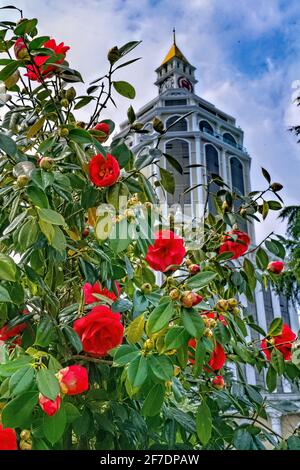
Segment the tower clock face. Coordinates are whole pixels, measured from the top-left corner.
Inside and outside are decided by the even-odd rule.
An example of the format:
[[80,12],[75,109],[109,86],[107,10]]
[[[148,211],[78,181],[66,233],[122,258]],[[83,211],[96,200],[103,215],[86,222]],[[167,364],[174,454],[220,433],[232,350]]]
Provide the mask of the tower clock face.
[[190,80],[187,78],[183,76],[182,76],[178,78],[178,87],[181,88],[187,89],[188,91],[193,92],[193,86]]

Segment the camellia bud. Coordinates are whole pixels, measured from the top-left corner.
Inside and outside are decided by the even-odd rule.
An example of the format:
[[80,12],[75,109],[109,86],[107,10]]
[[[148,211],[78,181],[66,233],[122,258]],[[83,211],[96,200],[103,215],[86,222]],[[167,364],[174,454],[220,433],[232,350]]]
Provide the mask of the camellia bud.
[[238,306],[238,302],[237,299],[233,298],[231,298],[227,300],[228,308],[231,309],[232,309]]
[[143,123],[135,122],[131,125],[131,129],[138,131],[142,129],[143,129],[144,125]]
[[169,294],[170,298],[175,301],[178,300],[179,300],[181,294],[179,290],[180,289],[174,288],[176,289],[172,289]]
[[25,187],[28,183],[29,181],[29,177],[26,175],[19,175],[17,179],[17,183],[18,187],[23,188],[21,187]]
[[280,191],[283,187],[283,185],[279,183],[275,182],[271,184],[270,188],[275,192],[276,192]]
[[239,211],[240,215],[242,215],[242,216],[247,214],[247,210],[246,209],[242,207],[242,209],[241,207]]
[[23,440],[21,440],[19,446],[20,450],[32,450],[32,444],[27,442]]
[[188,267],[193,264],[191,260],[188,258],[187,258],[185,263],[186,265],[186,267]]
[[84,392],[88,390],[88,376],[87,369],[80,365],[72,365],[60,370],[56,375],[60,384],[61,392],[67,395],[76,395]]
[[60,128],[58,132],[60,137],[67,137],[69,134],[69,129],[64,127]]
[[25,441],[29,441],[31,438],[31,434],[30,430],[25,430],[27,429],[23,430],[22,430],[20,434],[20,438]]
[[85,129],[86,123],[82,121],[77,121],[76,123],[76,127],[80,128]]
[[53,401],[41,394],[39,394],[39,404],[42,409],[47,416],[52,416],[56,414],[60,408],[61,403],[61,399],[60,395],[57,395],[56,399]]
[[101,122],[91,129],[93,131],[99,131],[103,133],[103,135],[96,135],[95,133],[94,137],[101,143],[103,143],[108,139],[110,131],[110,128],[108,124],[104,122]]
[[238,307],[234,307],[232,310],[232,313],[237,316],[240,314],[240,311]]
[[212,338],[213,336],[213,331],[209,328],[205,328],[203,334],[204,336],[208,338]]
[[117,46],[115,46],[109,50],[108,55],[107,57],[110,63],[113,64],[118,60],[120,59],[121,55],[119,50]]
[[155,117],[152,122],[153,128],[155,131],[161,134],[164,132],[164,125],[163,123],[159,118]]
[[205,324],[208,328],[213,328],[215,327],[217,323],[215,319],[211,318],[207,318]]
[[211,382],[213,387],[219,390],[222,390],[225,386],[225,382],[222,376],[220,375],[218,375],[214,377]]
[[89,228],[85,228],[82,233],[82,238],[87,238],[89,236],[90,232]]
[[67,100],[72,101],[73,101],[76,96],[76,91],[74,87],[73,87],[69,88],[69,89],[65,91],[65,96]]
[[144,294],[148,294],[152,292],[152,287],[150,283],[145,283],[141,286],[141,290]]
[[284,263],[281,261],[272,261],[274,262],[270,262],[267,267],[268,271],[275,274],[280,274],[284,268]]
[[222,206],[222,210],[225,212],[229,211],[230,208],[228,203],[226,202],[228,201],[223,201]]
[[201,302],[203,298],[198,294],[193,292],[194,291],[187,291],[185,292],[184,292],[180,299],[181,304],[185,307],[188,308],[190,308],[196,305]]
[[39,162],[39,167],[43,169],[44,170],[49,170],[53,167],[54,161],[52,158],[48,157],[42,157]]
[[194,274],[198,273],[201,269],[199,265],[195,264],[191,264],[190,266],[189,264],[188,270],[190,274]]
[[154,347],[154,341],[150,338],[146,340],[143,345],[143,349],[146,351],[149,351],[153,349]]
[[22,38],[18,38],[15,43],[14,45],[14,49],[15,57],[19,60],[30,60],[30,56],[27,49],[26,44],[25,44],[23,39]]
[[224,312],[228,310],[228,301],[224,299],[222,299],[218,301],[215,307],[218,311],[222,311]]
[[60,103],[63,108],[67,109],[69,105],[69,100],[65,98],[63,98],[60,102]]

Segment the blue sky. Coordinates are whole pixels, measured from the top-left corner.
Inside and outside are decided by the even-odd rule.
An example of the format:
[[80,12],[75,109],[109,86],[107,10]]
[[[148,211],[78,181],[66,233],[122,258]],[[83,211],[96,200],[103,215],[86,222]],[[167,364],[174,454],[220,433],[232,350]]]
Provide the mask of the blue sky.
[[[156,95],[154,70],[160,63],[170,47],[172,36],[172,27],[176,27],[178,45],[191,63],[197,67],[198,82],[196,93],[235,117],[245,133],[244,143],[252,158],[252,189],[260,188],[263,182],[260,172],[261,165],[267,168],[275,180],[284,183],[283,196],[287,204],[299,203],[300,145],[286,129],[293,123],[300,123],[300,110],[292,102],[295,85],[298,79],[300,87],[300,5],[298,0],[187,0],[83,0],[6,0],[23,9],[26,17],[38,16],[41,34],[47,34],[71,46],[68,57],[72,66],[81,70],[87,81],[100,76],[106,65],[106,51],[115,44],[120,45],[130,40],[142,38],[143,42],[136,54],[144,58],[128,68],[120,71],[119,78],[131,81],[136,88],[137,93],[134,108],[140,107]],[[118,110],[107,110],[107,117],[113,117],[118,123],[124,119],[129,101],[117,98]],[[258,239],[277,223],[280,232],[284,229],[274,217],[258,233]]]

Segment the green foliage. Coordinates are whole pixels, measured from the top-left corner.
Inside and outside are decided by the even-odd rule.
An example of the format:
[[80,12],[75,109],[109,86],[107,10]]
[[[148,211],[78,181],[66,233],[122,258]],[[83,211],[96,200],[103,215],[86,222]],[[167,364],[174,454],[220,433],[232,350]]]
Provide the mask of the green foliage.
[[[153,124],[158,133],[150,150],[146,144],[138,156],[128,147],[129,135],[148,133],[131,105],[127,111],[128,129],[117,139],[107,139],[105,132],[94,130],[97,123],[107,124],[111,135],[116,125],[109,119],[102,120],[102,112],[118,99],[135,97],[135,89],[126,81],[117,80],[118,71],[139,59],[122,60],[138,46],[138,40],[114,47],[108,53],[108,72],[90,83],[83,95],[77,96],[77,83],[84,83],[80,72],[70,67],[68,62],[42,46],[49,36],[38,36],[37,19],[25,19],[17,23],[3,21],[0,26],[0,46],[10,54],[1,61],[0,80],[13,80],[13,86],[6,86],[6,95],[15,97],[4,110],[0,128],[0,326],[2,334],[13,331],[0,347],[0,405],[2,424],[15,429],[19,440],[23,429],[30,430],[33,449],[226,449],[263,449],[266,438],[274,448],[284,444],[289,449],[299,448],[299,438],[295,435],[280,444],[260,419],[266,420],[267,400],[263,399],[259,388],[247,384],[243,369],[244,365],[252,365],[260,373],[267,368],[266,386],[269,392],[275,391],[278,377],[283,375],[296,385],[299,378],[299,357],[295,347],[290,362],[284,361],[281,351],[272,346],[270,363],[263,355],[257,334],[274,338],[282,333],[282,319],[274,319],[266,333],[255,322],[248,307],[234,301],[245,296],[251,303],[256,285],[263,288],[281,280],[268,272],[268,264],[274,257],[284,259],[289,248],[283,238],[272,233],[258,248],[254,246],[235,262],[231,261],[231,253],[218,253],[225,233],[253,220],[265,219],[270,211],[281,209],[278,183],[274,183],[266,169],[262,170],[268,187],[243,196],[232,192],[219,175],[211,175],[204,187],[208,196],[212,185],[220,187],[213,198],[216,209],[212,215],[205,204],[204,223],[185,226],[170,216],[170,228],[156,208],[161,191],[176,195],[174,171],[182,175],[185,170],[174,156],[163,153],[161,140],[169,129],[192,112],[182,116],[167,129],[157,117]],[[74,321],[89,315],[94,306],[110,307],[116,319],[120,316],[125,332],[122,344],[108,350],[106,355],[88,354],[85,341],[73,329]],[[182,235],[187,253],[179,269],[172,266],[158,278],[145,258],[149,247],[153,244],[156,227],[169,228]],[[86,367],[89,377],[89,391],[75,396],[61,395],[61,408],[52,416],[47,416],[38,404],[39,393],[53,401],[61,393],[57,372],[74,363]],[[118,180],[109,186],[96,187],[89,177],[89,163],[93,155],[101,153],[106,160],[108,153],[115,157],[121,170]],[[23,74],[36,56],[43,53],[50,56],[45,65],[54,64],[53,73],[40,81],[30,82]],[[237,377],[232,376],[226,364],[215,372],[208,364],[213,357],[217,345],[223,347],[228,360],[236,365]],[[93,304],[86,303],[83,291],[84,284],[97,282],[115,296],[96,293]],[[25,58],[13,59],[13,46],[16,38],[23,38],[27,46]],[[200,295],[204,300],[189,308],[183,301],[183,293]],[[219,389],[212,383],[215,375],[223,375],[226,386]],[[294,267],[298,246],[294,245],[290,262]],[[199,265],[200,271],[193,275],[190,263]],[[79,121],[83,107],[89,122]],[[105,325],[105,334],[110,335],[110,325]]]

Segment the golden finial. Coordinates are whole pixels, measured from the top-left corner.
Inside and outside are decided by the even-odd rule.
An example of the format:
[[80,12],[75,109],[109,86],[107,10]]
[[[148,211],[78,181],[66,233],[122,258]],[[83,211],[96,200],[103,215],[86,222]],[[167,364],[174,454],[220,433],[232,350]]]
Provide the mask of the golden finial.
[[176,31],[174,26],[173,31],[173,44],[176,45]]

